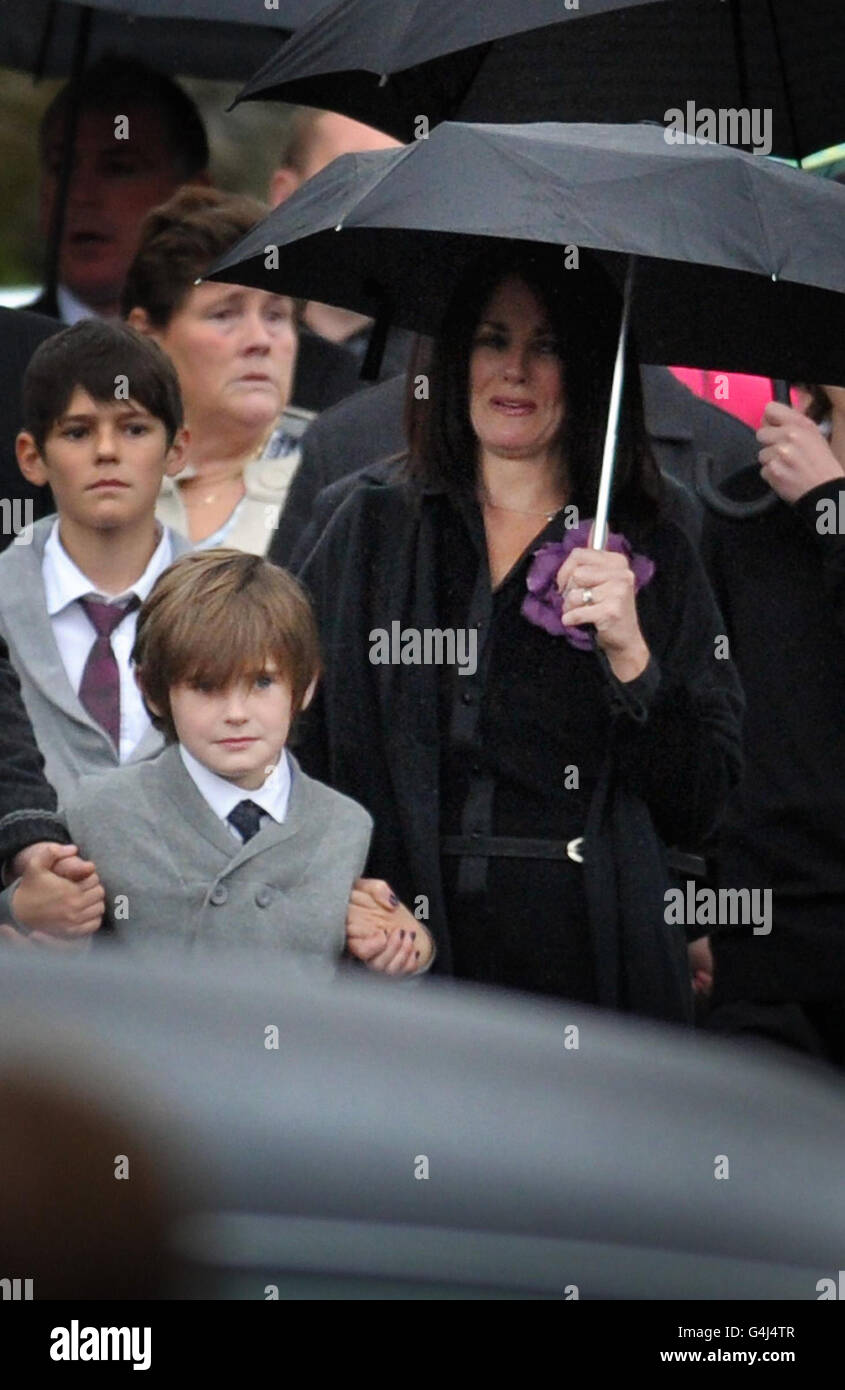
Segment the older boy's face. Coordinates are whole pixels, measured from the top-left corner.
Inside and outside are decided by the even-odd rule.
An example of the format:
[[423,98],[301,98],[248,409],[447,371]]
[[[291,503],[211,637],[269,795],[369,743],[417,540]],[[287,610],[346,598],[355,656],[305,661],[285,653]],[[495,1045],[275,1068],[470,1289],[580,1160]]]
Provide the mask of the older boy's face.
[[206,689],[183,684],[170,688],[170,709],[179,740],[196,759],[211,771],[245,789],[258,789],[278,762],[287,739],[292,718],[292,693],[289,681],[271,665],[254,681],[243,680],[223,690]]
[[[76,387],[62,416],[52,425],[39,458],[44,476],[34,480],[50,484],[60,516],[78,526],[101,531],[134,525],[153,515],[163,476],[181,468],[181,437],[168,449],[164,423],[134,400],[96,401],[82,388]],[[31,438],[23,434],[18,441],[20,458],[22,441]]]

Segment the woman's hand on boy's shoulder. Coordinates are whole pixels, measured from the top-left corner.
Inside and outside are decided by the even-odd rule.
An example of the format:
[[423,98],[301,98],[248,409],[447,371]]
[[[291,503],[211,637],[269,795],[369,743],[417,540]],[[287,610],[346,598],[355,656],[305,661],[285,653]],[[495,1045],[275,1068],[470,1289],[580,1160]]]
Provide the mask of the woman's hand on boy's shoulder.
[[14,868],[20,871],[20,876],[11,893],[11,909],[17,928],[8,925],[0,929],[7,940],[19,944],[24,941],[59,949],[79,949],[100,926],[104,912],[105,894],[93,863],[82,859],[76,846],[41,841],[15,857]]
[[429,932],[398,899],[388,884],[381,880],[359,878],[353,886],[348,903],[346,923],[346,945],[348,953],[362,961],[370,969],[393,975],[408,975],[424,970],[433,957],[433,941]]

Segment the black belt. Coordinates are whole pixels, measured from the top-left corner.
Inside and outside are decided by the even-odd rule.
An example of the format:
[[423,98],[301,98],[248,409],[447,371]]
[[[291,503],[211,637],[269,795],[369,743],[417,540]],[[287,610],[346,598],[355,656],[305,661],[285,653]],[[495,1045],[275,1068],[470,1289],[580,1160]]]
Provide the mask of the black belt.
[[447,836],[440,839],[441,853],[447,855],[484,858],[496,857],[559,860],[568,859],[578,863],[583,862],[583,835],[569,841],[540,839],[510,836],[489,836],[478,834],[460,836]]

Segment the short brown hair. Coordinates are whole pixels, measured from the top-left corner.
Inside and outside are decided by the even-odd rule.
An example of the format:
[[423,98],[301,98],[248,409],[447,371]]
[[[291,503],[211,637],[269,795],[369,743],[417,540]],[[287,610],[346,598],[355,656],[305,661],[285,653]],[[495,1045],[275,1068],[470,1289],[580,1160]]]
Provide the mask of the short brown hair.
[[[224,689],[235,681],[259,676],[271,661],[291,683],[293,714],[299,713],[308,688],[321,669],[317,628],[309,600],[294,576],[258,556],[223,547],[185,555],[164,571],[140,609],[132,658],[152,722],[171,743],[177,738],[170,707],[170,690],[180,684],[206,684],[213,689]],[[149,701],[162,713],[152,711]]]
[[224,193],[216,189],[197,185],[180,189],[166,202],[151,210],[142,223],[139,246],[128,272],[121,299],[121,307],[124,318],[136,307],[144,308],[153,327],[163,331],[188,296],[195,283],[217,259],[225,254],[268,213],[268,206],[249,196]]
[[183,409],[177,374],[171,360],[152,339],[139,333],[128,325],[91,318],[81,320],[44,340],[35,351],[25,373],[22,392],[22,427],[32,435],[39,453],[43,457],[47,438],[56,421],[64,414],[76,389],[81,387],[98,403],[114,403],[118,371],[125,376],[129,384],[129,396],[164,424],[168,449],[183,423]]

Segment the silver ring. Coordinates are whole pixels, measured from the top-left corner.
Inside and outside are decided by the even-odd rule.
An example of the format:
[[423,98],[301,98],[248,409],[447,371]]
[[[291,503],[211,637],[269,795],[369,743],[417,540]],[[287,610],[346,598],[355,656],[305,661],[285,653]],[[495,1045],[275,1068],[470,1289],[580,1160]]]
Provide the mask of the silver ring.
[[591,605],[594,601],[593,592],[591,588],[587,588],[583,590],[583,605]]

